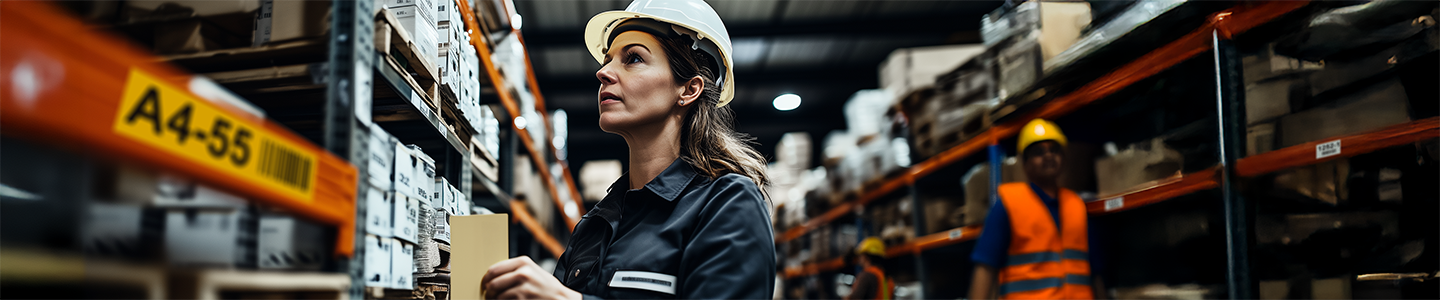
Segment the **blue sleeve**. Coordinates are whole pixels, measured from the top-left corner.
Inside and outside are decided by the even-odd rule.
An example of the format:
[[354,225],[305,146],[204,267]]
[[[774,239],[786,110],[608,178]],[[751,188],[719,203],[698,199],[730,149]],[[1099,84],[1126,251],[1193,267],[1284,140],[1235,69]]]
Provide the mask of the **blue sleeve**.
[[1099,276],[1104,274],[1105,266],[1105,249],[1104,245],[1105,238],[1103,235],[1107,232],[1095,222],[1087,220],[1088,257],[1092,276]]
[[993,267],[998,268],[1004,265],[1007,255],[1011,234],[1011,230],[1007,212],[1002,202],[996,201],[991,207],[984,222],[981,235],[978,239],[971,256],[972,261],[977,264],[983,264]]

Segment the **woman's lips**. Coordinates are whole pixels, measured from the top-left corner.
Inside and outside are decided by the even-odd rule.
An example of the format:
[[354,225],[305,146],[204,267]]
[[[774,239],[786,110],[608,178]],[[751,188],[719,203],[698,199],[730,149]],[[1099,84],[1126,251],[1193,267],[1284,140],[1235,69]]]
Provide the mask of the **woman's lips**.
[[609,92],[602,92],[599,96],[600,103],[603,104],[614,103],[618,103],[624,100],[613,93]]

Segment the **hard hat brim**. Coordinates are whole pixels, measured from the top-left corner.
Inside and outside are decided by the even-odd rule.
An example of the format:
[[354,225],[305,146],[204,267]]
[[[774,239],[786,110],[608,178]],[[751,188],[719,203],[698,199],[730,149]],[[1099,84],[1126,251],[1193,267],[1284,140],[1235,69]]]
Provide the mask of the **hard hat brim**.
[[[645,13],[625,11],[607,11],[596,15],[588,22],[585,31],[585,46],[597,63],[604,64],[605,51],[608,47],[610,31],[627,19],[647,18],[685,28],[696,33],[700,38],[714,42],[718,40],[700,29],[674,20]],[[730,49],[723,47],[717,47],[723,56],[720,60],[725,61],[724,80],[721,84],[719,101],[716,107],[722,107],[726,105],[734,98],[734,77]]]

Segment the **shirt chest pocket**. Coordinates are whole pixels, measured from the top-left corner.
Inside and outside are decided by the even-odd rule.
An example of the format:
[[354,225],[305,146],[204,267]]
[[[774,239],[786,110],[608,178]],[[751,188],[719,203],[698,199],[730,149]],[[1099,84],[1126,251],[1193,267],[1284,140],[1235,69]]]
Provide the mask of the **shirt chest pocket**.
[[606,275],[602,283],[613,298],[673,298],[677,296],[680,283],[677,277],[672,274],[644,270],[624,269],[607,269],[603,271]]

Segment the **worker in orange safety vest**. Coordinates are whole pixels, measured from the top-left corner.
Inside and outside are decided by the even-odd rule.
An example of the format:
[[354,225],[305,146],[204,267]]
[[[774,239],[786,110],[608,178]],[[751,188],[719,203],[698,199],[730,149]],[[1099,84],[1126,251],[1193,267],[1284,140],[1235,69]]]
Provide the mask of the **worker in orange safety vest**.
[[892,299],[892,294],[894,290],[894,283],[887,278],[881,265],[883,261],[885,250],[884,242],[875,237],[869,237],[862,241],[855,250],[856,257],[863,270],[855,279],[850,294],[844,298],[845,300],[864,299],[874,299],[887,300]]
[[1055,123],[1041,119],[1035,119],[1026,124],[1019,133],[1017,151],[1021,156],[1023,169],[1028,182],[1005,183],[997,187],[999,201],[993,204],[985,222],[982,233],[972,254],[975,267],[969,299],[1057,299],[1091,299],[1104,296],[1101,276],[1092,276],[1091,243],[1085,203],[1072,191],[1059,187],[1058,180],[1061,174],[1067,140]]

